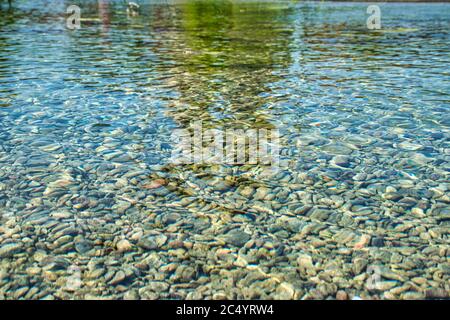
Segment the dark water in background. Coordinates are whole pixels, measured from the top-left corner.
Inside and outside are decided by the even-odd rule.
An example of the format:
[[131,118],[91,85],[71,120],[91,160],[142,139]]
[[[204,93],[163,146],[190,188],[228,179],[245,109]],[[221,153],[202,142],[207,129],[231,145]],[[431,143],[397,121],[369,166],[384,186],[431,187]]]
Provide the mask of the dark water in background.
[[[82,11],[81,29],[72,31],[66,28],[67,1],[16,1],[12,10],[3,2],[0,24],[0,298],[86,298],[90,297],[129,298],[333,298],[340,289],[351,297],[418,298],[448,293],[449,174],[449,4],[381,4],[382,30],[367,30],[367,3],[329,3],[190,1],[170,5],[142,3],[139,16],[130,16],[122,2],[76,1]],[[207,128],[278,129],[282,137],[283,158],[290,165],[265,180],[255,175],[260,166],[169,165],[172,132],[200,119]],[[383,283],[378,290],[367,289],[368,265],[379,268]],[[74,290],[66,283],[76,275],[81,284]]]

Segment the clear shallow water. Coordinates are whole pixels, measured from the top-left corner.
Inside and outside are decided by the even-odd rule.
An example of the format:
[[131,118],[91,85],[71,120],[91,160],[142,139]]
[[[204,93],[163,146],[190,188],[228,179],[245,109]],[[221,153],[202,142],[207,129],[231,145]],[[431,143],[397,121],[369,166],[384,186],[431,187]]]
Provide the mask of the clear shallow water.
[[[65,4],[62,0],[47,6],[44,1],[17,1],[13,10],[0,10],[0,298],[125,298],[129,299],[182,298],[315,298],[432,298],[449,296],[449,195],[448,191],[449,153],[449,38],[450,12],[448,4],[382,4],[382,30],[372,31],[366,29],[366,3],[296,3],[190,2],[173,5],[143,5],[139,16],[129,18],[122,3],[112,3],[100,9],[96,1],[82,1],[82,29],[75,31],[65,29]],[[260,166],[170,165],[171,132],[199,120],[208,128],[278,128],[282,137],[282,158],[289,164],[271,177],[259,177]]]

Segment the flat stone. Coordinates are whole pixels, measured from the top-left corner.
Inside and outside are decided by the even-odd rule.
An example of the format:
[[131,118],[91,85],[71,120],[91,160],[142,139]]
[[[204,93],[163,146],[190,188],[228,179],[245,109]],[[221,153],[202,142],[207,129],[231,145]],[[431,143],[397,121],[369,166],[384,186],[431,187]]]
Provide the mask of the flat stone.
[[350,164],[350,159],[348,156],[342,155],[338,155],[334,157],[333,158],[331,162],[336,165],[342,167],[348,167]]
[[244,245],[244,244],[251,239],[250,235],[239,229],[234,229],[230,231],[224,236],[224,238],[225,242],[239,247]]
[[323,150],[326,152],[336,155],[348,155],[352,153],[353,151],[352,149],[348,147],[343,144],[339,143],[334,143],[336,144],[330,144],[323,147]]
[[22,245],[18,243],[9,243],[0,247],[0,258],[5,258],[10,257],[16,253],[19,252],[22,247]]
[[371,241],[371,246],[378,247],[383,247],[384,245],[384,239],[381,237],[373,237]]
[[164,245],[167,240],[167,237],[161,234],[162,235],[155,235],[143,237],[139,240],[138,245],[139,246],[145,249],[150,250],[154,250],[159,248]]

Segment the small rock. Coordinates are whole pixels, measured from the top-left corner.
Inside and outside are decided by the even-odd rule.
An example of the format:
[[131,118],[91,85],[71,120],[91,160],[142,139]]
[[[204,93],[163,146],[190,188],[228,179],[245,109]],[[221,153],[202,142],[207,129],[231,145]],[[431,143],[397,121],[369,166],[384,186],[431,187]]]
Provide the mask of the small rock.
[[290,284],[286,282],[282,282],[278,287],[276,291],[276,298],[280,300],[289,300],[293,299],[295,295],[295,291],[294,287]]
[[353,262],[353,271],[355,275],[359,275],[360,274],[364,271],[368,264],[368,263],[367,259],[361,258],[356,258]]
[[157,292],[164,292],[168,290],[170,286],[168,283],[160,281],[150,281],[146,288],[152,291]]
[[16,253],[19,252],[22,247],[22,245],[18,243],[9,243],[0,247],[0,258],[5,258],[10,257]]
[[161,187],[167,184],[166,180],[164,179],[156,179],[150,182],[150,183],[143,186],[144,189],[156,189]]
[[367,174],[363,173],[360,173],[356,174],[353,178],[353,180],[358,181],[362,181],[367,179]]
[[406,292],[401,295],[401,298],[405,300],[420,300],[424,298],[424,294],[420,292],[416,292],[411,291],[407,292]]
[[381,237],[375,237],[373,238],[372,238],[371,242],[371,246],[376,247],[383,247],[384,245],[384,239]]
[[250,235],[239,229],[234,229],[230,231],[225,235],[224,239],[226,243],[231,244],[238,247],[243,246],[246,242],[250,240]]
[[312,258],[312,257],[306,254],[302,254],[297,258],[297,262],[301,271],[308,273],[306,274],[315,275],[316,273],[313,263]]
[[78,253],[83,254],[84,254],[92,249],[92,244],[90,241],[84,240],[78,240],[80,241],[75,241],[75,249]]
[[415,207],[411,209],[411,214],[412,214],[417,217],[425,217],[425,213],[424,213],[423,209],[416,207]]
[[131,290],[126,292],[124,295],[124,300],[139,300],[139,295],[137,291],[138,290],[132,289]]
[[348,167],[350,164],[349,159],[351,159],[347,156],[343,155],[339,155],[334,157],[333,156],[332,163],[334,164],[341,167]]
[[435,132],[431,134],[430,137],[434,140],[438,140],[444,138],[444,134],[441,132]]
[[393,192],[391,193],[386,193],[382,196],[387,200],[397,201],[400,200],[402,197],[402,195],[398,193]]
[[362,235],[359,241],[354,245],[354,249],[361,249],[363,248],[370,243],[371,237],[370,235]]
[[139,246],[145,249],[150,250],[154,250],[159,248],[164,245],[167,240],[167,237],[161,234],[162,235],[158,235],[144,236],[139,240],[138,245]]
[[233,264],[238,267],[242,267],[243,268],[247,266],[248,264],[248,263],[243,257],[239,256],[238,256],[236,260]]
[[215,300],[227,300],[229,299],[225,293],[221,292],[217,293],[214,293],[212,299]]
[[128,240],[124,239],[118,241],[116,245],[118,252],[125,252],[129,251],[132,247],[132,245]]
[[270,189],[266,187],[259,187],[253,197],[256,200],[262,200],[267,196],[270,191]]
[[419,144],[413,143],[406,141],[398,144],[398,147],[405,150],[414,151],[418,150],[423,149],[423,146]]
[[398,284],[398,282],[394,281],[377,281],[379,282],[375,282],[374,290],[375,289],[381,291],[386,291],[391,289],[397,286]]
[[387,186],[385,192],[388,193],[396,193],[397,191],[397,189],[391,186]]
[[348,300],[348,296],[346,292],[342,290],[339,290],[336,294],[336,299],[339,300]]
[[166,214],[162,217],[162,221],[164,225],[167,225],[175,223],[181,220],[181,215],[177,213],[173,212],[171,213]]
[[327,220],[332,213],[332,211],[327,209],[321,208],[313,208],[310,212],[310,218],[313,219],[320,220],[318,221],[323,221]]
[[413,282],[419,285],[423,285],[427,283],[427,279],[423,277],[415,277],[411,279]]
[[249,198],[253,195],[254,191],[254,188],[250,187],[251,186],[247,186],[243,188],[240,193],[241,195],[247,198]]
[[110,282],[111,285],[115,285],[120,283],[120,282],[124,281],[126,277],[125,273],[121,270],[119,271],[118,271]]

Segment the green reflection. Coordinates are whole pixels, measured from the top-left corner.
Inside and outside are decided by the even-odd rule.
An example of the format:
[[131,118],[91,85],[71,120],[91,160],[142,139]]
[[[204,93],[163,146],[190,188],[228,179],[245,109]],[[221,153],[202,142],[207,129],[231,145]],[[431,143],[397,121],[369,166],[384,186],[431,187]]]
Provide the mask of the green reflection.
[[266,86],[280,80],[275,71],[291,64],[290,44],[292,39],[291,9],[288,4],[258,3],[245,3],[230,1],[191,1],[179,6],[178,25],[182,32],[177,28],[167,31],[165,47],[171,48],[163,53],[174,63],[171,72],[175,70],[177,75],[169,80],[179,94],[167,113],[183,126],[187,126],[194,121],[201,120],[206,127],[214,127],[229,126],[245,128],[273,128],[267,110],[264,106],[271,101],[259,95],[271,90]]

